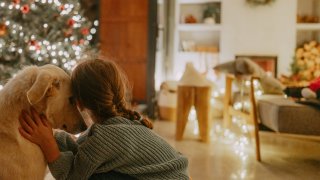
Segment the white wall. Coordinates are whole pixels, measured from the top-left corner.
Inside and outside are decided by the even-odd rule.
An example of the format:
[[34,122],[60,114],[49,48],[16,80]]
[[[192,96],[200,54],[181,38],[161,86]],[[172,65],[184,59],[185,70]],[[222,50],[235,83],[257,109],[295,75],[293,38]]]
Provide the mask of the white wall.
[[271,5],[257,6],[251,6],[247,4],[245,0],[222,0],[222,18],[221,49],[221,61],[223,62],[234,59],[236,54],[265,55],[274,55],[278,56],[278,76],[282,74],[290,74],[290,65],[293,60],[294,51],[296,43],[296,12],[297,4],[296,0],[275,0]]

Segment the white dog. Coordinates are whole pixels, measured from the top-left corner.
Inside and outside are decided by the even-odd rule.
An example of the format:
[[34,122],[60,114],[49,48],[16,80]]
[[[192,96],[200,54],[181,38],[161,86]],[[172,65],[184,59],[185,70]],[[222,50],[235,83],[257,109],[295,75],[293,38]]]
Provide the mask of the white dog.
[[32,105],[38,112],[46,115],[53,127],[63,129],[71,133],[76,133],[85,129],[85,125],[81,116],[73,102],[72,97],[70,77],[61,69],[53,65],[46,65],[41,67],[31,66],[23,69],[0,90],[0,180],[9,180],[43,180],[45,175],[46,167],[46,163],[43,155],[39,147],[21,136],[17,128],[20,126],[18,118],[22,109],[29,110]]

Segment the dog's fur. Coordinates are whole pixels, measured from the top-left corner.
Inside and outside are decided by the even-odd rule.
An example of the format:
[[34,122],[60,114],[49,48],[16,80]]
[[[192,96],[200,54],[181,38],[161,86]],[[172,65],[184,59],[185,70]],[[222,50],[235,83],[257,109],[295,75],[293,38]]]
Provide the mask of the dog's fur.
[[75,105],[68,99],[72,96],[71,87],[71,81],[69,76],[61,69],[53,65],[46,65],[41,67],[31,66],[27,67],[22,70],[13,78],[8,82],[0,92],[0,180],[10,179],[37,180],[43,180],[45,175],[46,163],[43,155],[39,147],[21,136],[18,130],[20,124],[18,118],[22,109],[29,110],[32,105],[39,113],[45,114],[53,126],[53,128],[60,128],[72,133],[76,133],[85,128],[82,118]]

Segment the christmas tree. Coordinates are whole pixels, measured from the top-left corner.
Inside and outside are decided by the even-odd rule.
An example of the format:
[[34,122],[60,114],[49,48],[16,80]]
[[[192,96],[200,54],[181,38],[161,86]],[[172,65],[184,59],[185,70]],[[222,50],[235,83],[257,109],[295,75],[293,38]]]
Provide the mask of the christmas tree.
[[0,89],[4,85],[8,78],[12,77],[18,70],[27,65],[35,65],[54,64],[68,71],[76,64],[76,61],[80,59],[84,53],[93,49],[90,43],[96,31],[96,26],[98,26],[98,20],[92,23],[82,16],[82,12],[78,0],[1,0],[0,3]]

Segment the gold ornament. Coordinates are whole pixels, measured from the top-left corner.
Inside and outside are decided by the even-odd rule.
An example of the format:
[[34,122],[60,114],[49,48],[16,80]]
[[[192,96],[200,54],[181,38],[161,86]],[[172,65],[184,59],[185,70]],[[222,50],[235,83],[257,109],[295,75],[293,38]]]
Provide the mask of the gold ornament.
[[0,24],[0,36],[3,36],[7,33],[6,32],[7,29],[5,24]]

